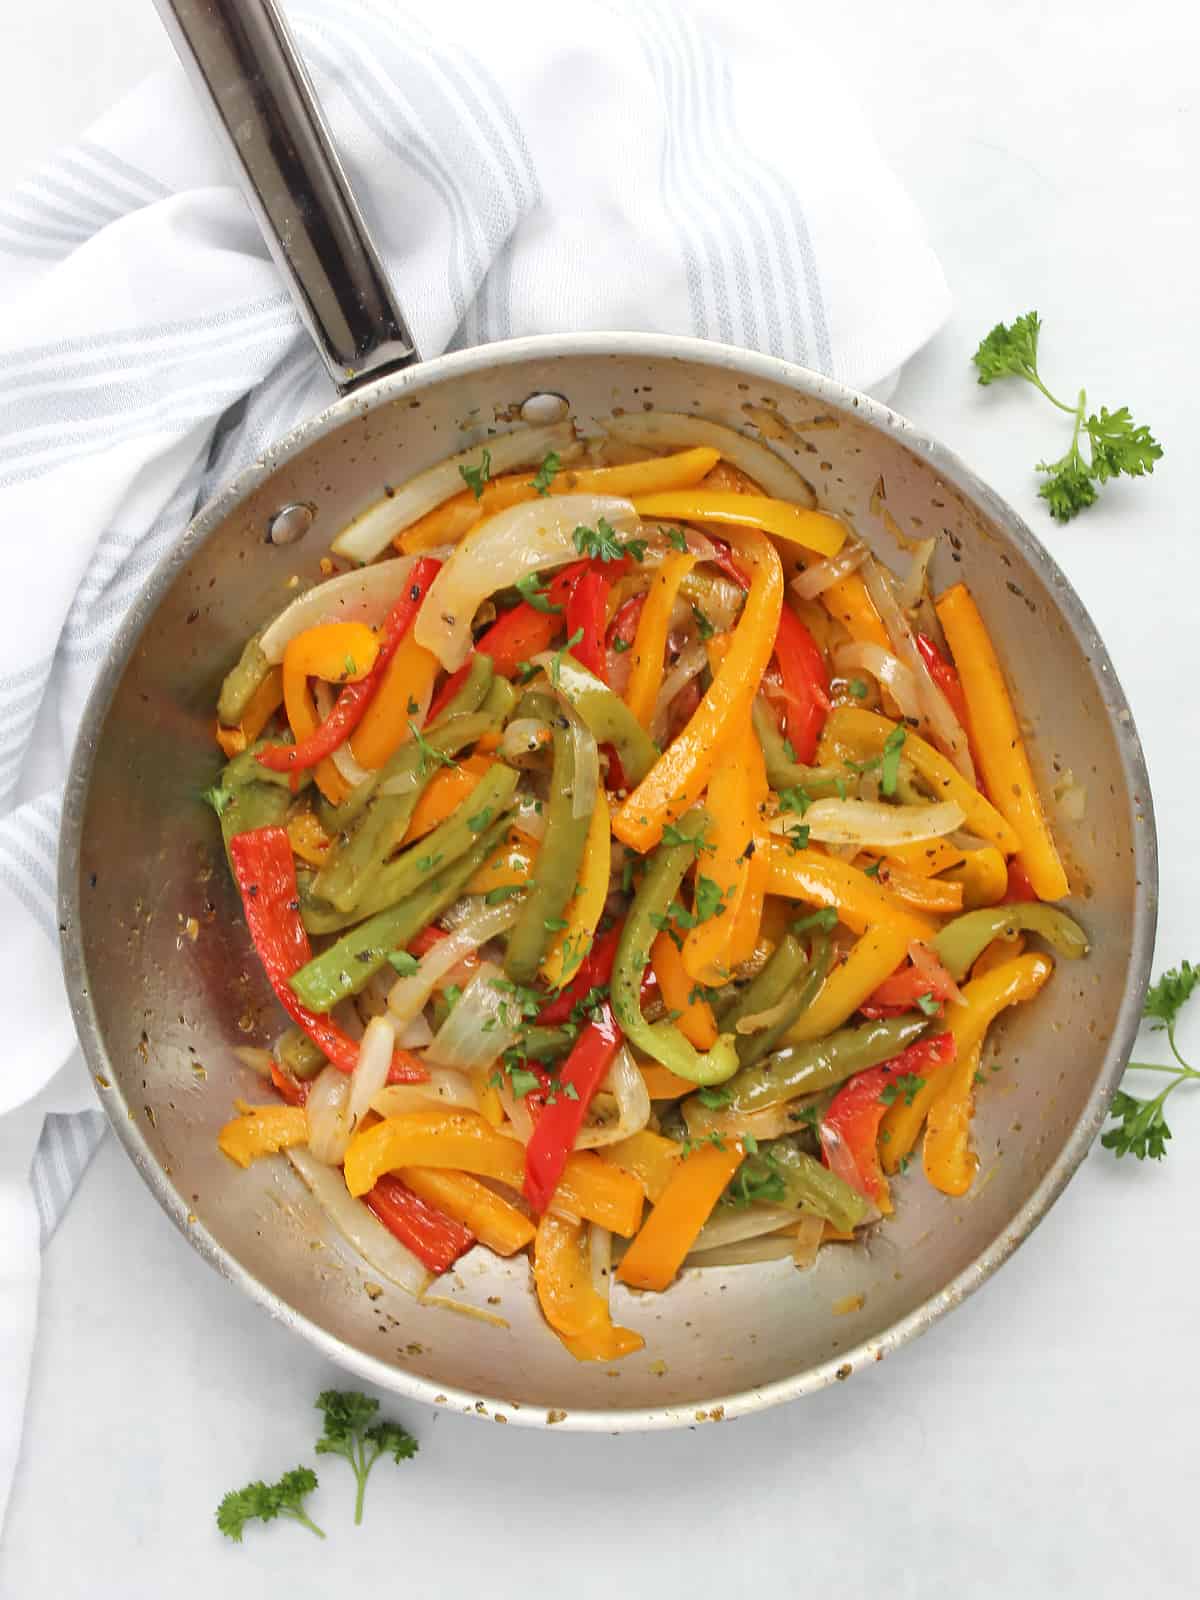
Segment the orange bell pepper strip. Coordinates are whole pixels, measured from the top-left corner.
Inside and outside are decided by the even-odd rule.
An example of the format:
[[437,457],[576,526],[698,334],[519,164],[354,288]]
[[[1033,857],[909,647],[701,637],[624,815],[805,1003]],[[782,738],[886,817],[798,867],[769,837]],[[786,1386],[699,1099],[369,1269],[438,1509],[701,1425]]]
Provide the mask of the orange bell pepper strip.
[[667,520],[676,519],[737,527],[752,527],[827,557],[836,555],[844,543],[848,532],[845,525],[827,514],[810,510],[767,496],[697,489],[688,491],[633,495],[634,506],[642,517]]
[[[697,884],[703,878],[716,885],[720,894],[715,913],[687,931],[682,948],[682,964],[691,983],[718,986],[730,981],[737,961],[734,951],[737,918],[748,890],[757,819],[752,797],[751,746],[758,748],[752,729],[741,728],[729,742],[722,758],[709,778],[706,805],[711,821],[696,863]],[[761,899],[757,915],[761,922]]]
[[682,1156],[683,1146],[678,1142],[647,1130],[641,1131],[602,1149],[600,1158],[635,1176],[641,1184],[649,1201],[656,1204],[674,1177]]
[[730,963],[735,967],[751,959],[759,943],[765,910],[770,864],[771,836],[767,816],[767,807],[770,791],[762,749],[752,729],[746,729],[746,773],[753,852],[748,863],[744,890],[733,909],[733,927],[729,950]]
[[960,881],[925,876],[912,872],[883,858],[879,863],[876,879],[899,901],[920,913],[934,916],[958,914],[964,908],[964,889]]
[[411,1191],[466,1227],[485,1246],[500,1255],[509,1256],[524,1248],[534,1238],[535,1226],[523,1213],[468,1174],[444,1169],[415,1167],[402,1170],[399,1177]]
[[666,930],[658,935],[651,948],[650,959],[662,999],[670,1013],[674,1014],[675,1025],[698,1050],[707,1051],[717,1041],[718,1029],[711,1007],[702,997],[691,998],[696,985],[684,966],[682,955],[671,932]]
[[887,924],[910,939],[928,940],[937,929],[931,920],[908,909],[857,867],[812,849],[792,850],[789,844],[773,839],[768,851],[767,893],[805,902],[816,907],[831,907],[836,910],[840,921],[859,934],[872,924]]
[[723,742],[750,725],[750,708],[774,646],[783,595],[783,569],[771,541],[755,531],[733,530],[731,541],[742,565],[750,569],[753,580],[729,647],[698,709],[675,740],[621,806],[613,818],[613,833],[624,843],[644,854],[660,841],[664,825],[677,819],[699,799],[721,758]]
[[829,615],[844,626],[854,641],[874,643],[891,653],[893,648],[888,633],[860,575],[855,572],[829,585],[819,597]]
[[[964,827],[1008,855],[1020,848],[1019,836],[999,810],[971,785],[943,755],[909,729],[902,748],[902,758],[907,759],[939,799],[957,802],[965,813]],[[879,756],[889,735],[895,732],[897,724],[885,717],[860,708],[841,706],[830,713],[818,745],[818,763],[833,765],[849,756],[856,759]]]
[[581,1224],[546,1213],[538,1223],[533,1252],[533,1276],[539,1303],[547,1322],[576,1360],[615,1360],[644,1348],[644,1340],[637,1332],[613,1325],[606,1299],[593,1286],[587,1236]]
[[216,739],[227,759],[231,759],[249,747],[260,735],[270,718],[283,702],[282,667],[276,666],[271,668],[246,703],[240,722],[235,726],[226,726],[218,722],[216,726]]
[[694,1150],[678,1164],[678,1169],[621,1261],[617,1274],[619,1280],[635,1288],[662,1291],[668,1287],[746,1154],[740,1140],[725,1140],[722,1148],[713,1143]]
[[697,1085],[690,1080],[680,1077],[658,1063],[641,1063],[639,1069],[651,1099],[674,1100],[694,1092]]
[[271,1104],[249,1107],[246,1112],[223,1126],[218,1135],[217,1144],[224,1154],[243,1168],[248,1168],[256,1157],[277,1152],[286,1147],[305,1144],[308,1138],[307,1116],[303,1106]]
[[842,1025],[895,970],[907,953],[910,937],[906,931],[885,923],[876,923],[868,928],[851,950],[846,960],[831,971],[812,1003],[785,1035],[787,1044],[796,1044],[821,1038]]
[[[434,1110],[389,1117],[352,1139],[346,1154],[344,1169],[348,1190],[357,1197],[367,1192],[384,1172],[415,1166],[455,1169],[498,1180],[520,1193],[524,1183],[525,1153],[523,1144],[496,1131],[476,1112]],[[556,1208],[629,1237],[636,1231],[643,1203],[641,1188],[634,1179],[602,1163],[587,1151],[570,1156],[555,1196]]]
[[911,874],[925,878],[937,875],[962,864],[968,852],[940,838],[909,844],[896,844],[887,846],[885,859],[905,868]]
[[[359,623],[329,623],[305,630],[289,641],[284,653],[282,672],[284,703],[289,724],[298,744],[312,737],[321,725],[308,683],[310,675],[328,682],[358,682],[370,673],[379,649],[377,637],[366,625]],[[314,778],[323,795],[333,805],[341,804],[349,795],[351,788],[328,756],[314,768]]]
[[1026,947],[1026,941],[1023,935],[1018,934],[1010,940],[1002,937],[993,940],[979,956],[971,970],[971,978],[980,978],[997,967],[1023,953]]
[[568,927],[554,932],[540,967],[541,975],[555,990],[575,974],[589,951],[608,896],[611,873],[611,840],[609,807],[604,791],[599,789],[590,819],[579,870],[577,888],[563,913]]
[[978,1073],[982,1049],[982,1039],[951,1070],[950,1076],[929,1109],[923,1148],[923,1169],[932,1186],[949,1195],[960,1196],[970,1188],[978,1165],[977,1157],[969,1146],[969,1128],[974,1106],[973,1086]]
[[323,866],[333,842],[314,813],[309,811],[303,811],[287,819],[286,830],[293,853],[308,864],[318,867]]
[[429,780],[418,801],[401,842],[405,844],[423,837],[455,812],[474,790],[493,763],[487,756],[473,755],[457,762],[454,766],[442,768]]
[[414,718],[413,706],[423,707],[429,703],[440,664],[435,656],[418,644],[410,630],[401,640],[366,711],[351,737],[351,749],[356,760],[370,771],[378,770],[410,736],[410,721]]
[[[955,1037],[957,1073],[967,1057],[973,1054],[994,1018],[1007,1006],[1029,1000],[1040,990],[1053,971],[1054,962],[1046,955],[1028,953],[999,965],[980,978],[971,980],[962,988],[966,1004],[946,1007],[945,1026]],[[912,1103],[896,1101],[885,1115],[881,1130],[881,1158],[885,1173],[893,1174],[913,1148],[921,1128],[935,1100],[949,1084],[945,1079],[928,1081],[913,1097]]]
[[403,554],[415,554],[458,543],[474,526],[485,518],[536,497],[528,471],[502,475],[486,481],[478,500],[472,489],[465,489],[449,498],[406,528],[394,541],[395,548]]
[[649,729],[664,674],[664,656],[667,644],[672,611],[683,579],[696,564],[696,556],[671,549],[654,575],[639,617],[632,650],[630,675],[625,695],[626,705],[644,729]]
[[480,866],[465,887],[468,894],[485,894],[494,889],[523,886],[529,882],[537,854],[537,844],[513,827],[491,856]]
[[966,852],[963,861],[945,873],[945,879],[961,886],[963,908],[970,910],[999,903],[1008,896],[1009,868],[1004,856],[992,846],[984,846],[979,849]]
[[961,681],[978,750],[982,777],[1001,812],[1016,836],[1021,858],[1038,898],[1050,902],[1069,895],[1070,886],[1045,815],[1000,663],[974,600],[964,585],[958,583],[939,597],[935,604]]

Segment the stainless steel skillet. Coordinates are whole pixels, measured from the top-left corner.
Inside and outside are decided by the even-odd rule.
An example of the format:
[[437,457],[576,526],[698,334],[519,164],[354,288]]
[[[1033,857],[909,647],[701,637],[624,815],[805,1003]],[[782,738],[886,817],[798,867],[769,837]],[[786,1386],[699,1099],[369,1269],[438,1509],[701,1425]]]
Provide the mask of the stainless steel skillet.
[[[98,677],[74,754],[64,818],[59,888],[64,964],[80,1036],[113,1126],[154,1194],[202,1255],[272,1313],[361,1376],[414,1397],[508,1420],[609,1430],[682,1424],[754,1410],[847,1376],[925,1328],[985,1279],[1043,1216],[1095,1138],[1137,1026],[1151,958],[1157,887],[1154,827],[1141,747],[1106,651],[1068,582],[1018,517],[947,450],[874,401],[788,363],[696,340],[622,333],[524,339],[419,364],[272,0],[162,0],[168,22],[231,142],[248,194],[342,397],[267,453],[205,509],[139,598]],[[1094,952],[1003,1025],[999,1056],[1007,1069],[981,1098],[975,1133],[984,1173],[965,1201],[943,1200],[915,1172],[898,1183],[898,1214],[867,1244],[829,1251],[804,1275],[784,1263],[687,1274],[669,1293],[619,1306],[620,1319],[645,1333],[646,1350],[609,1371],[573,1362],[540,1323],[523,1263],[467,1257],[454,1295],[507,1320],[506,1330],[422,1306],[373,1281],[282,1163],[235,1172],[214,1144],[233,1097],[253,1087],[230,1047],[270,1036],[278,1015],[249,948],[210,815],[196,798],[218,768],[210,727],[217,686],[249,633],[285,604],[292,574],[312,577],[334,534],[396,481],[515,420],[532,396],[556,396],[585,431],[618,408],[692,412],[755,433],[765,423],[771,444],[886,557],[895,554],[888,526],[939,536],[934,586],[965,577],[983,608],[1031,730],[1035,769],[1046,788],[1067,767],[1088,790],[1087,818],[1061,830]]]

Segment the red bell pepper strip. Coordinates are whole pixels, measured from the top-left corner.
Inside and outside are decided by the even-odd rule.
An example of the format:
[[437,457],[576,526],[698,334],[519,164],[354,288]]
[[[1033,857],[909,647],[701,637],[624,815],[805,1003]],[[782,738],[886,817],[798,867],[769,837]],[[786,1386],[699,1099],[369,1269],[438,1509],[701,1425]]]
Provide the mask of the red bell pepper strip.
[[[275,825],[236,834],[229,842],[229,853],[252,941],[278,999],[291,1019],[304,1030],[333,1064],[345,1073],[355,1070],[360,1046],[326,1016],[316,1014],[302,1005],[287,980],[311,959],[310,944],[300,916],[300,902],[291,845],[285,830]],[[389,1082],[413,1082],[426,1080],[428,1073],[409,1052],[396,1052],[389,1073]]]
[[775,659],[779,667],[786,704],[786,731],[799,763],[809,764],[813,761],[819,736],[830,708],[828,671],[823,655],[808,629],[791,608],[785,603],[781,611],[775,647]]
[[910,963],[899,968],[879,985],[859,1009],[868,1018],[899,1015],[915,1008],[922,996],[930,996],[941,1004],[953,998],[959,992],[950,975],[938,964],[932,973],[925,973]]
[[588,1027],[581,1032],[560,1071],[553,1095],[540,1111],[526,1148],[523,1194],[537,1212],[544,1211],[550,1203],[598,1085],[608,1069],[623,1039],[608,1002],[599,1005]]
[[434,696],[430,704],[425,723],[430,725],[443,711],[465,680],[470,670],[471,662],[469,658],[467,663],[446,678],[441,687]]
[[268,769],[279,772],[301,771],[315,766],[341,746],[357,726],[374,696],[393,655],[414,621],[425,594],[441,566],[438,560],[424,556],[415,562],[405,592],[391,609],[383,625],[383,641],[371,672],[358,682],[345,685],[328,717],[311,736],[292,745],[269,745],[257,754],[257,760]]
[[917,1041],[886,1063],[856,1074],[837,1091],[820,1124],[820,1138],[826,1165],[859,1192],[876,1202],[881,1195],[884,1179],[877,1146],[879,1126],[888,1104],[881,1097],[888,1087],[907,1075],[922,1076],[954,1059],[955,1047],[953,1035],[948,1032]]
[[748,590],[751,582],[741,571],[734,560],[730,548],[724,542],[709,536],[709,542],[714,546],[715,554],[711,559],[713,564],[743,590]]
[[302,1105],[306,1102],[310,1087],[307,1081],[297,1079],[273,1060],[270,1071],[273,1083],[281,1097],[290,1105]]
[[915,636],[919,653],[935,684],[942,692],[959,722],[966,730],[969,726],[966,701],[957,670],[943,655],[934,640],[924,632],[917,632]]
[[568,1021],[573,1007],[594,988],[606,988],[610,981],[623,924],[619,922],[594,940],[575,977],[551,1000],[540,1011],[537,1018],[538,1024],[557,1025]]
[[411,1191],[393,1174],[384,1174],[364,1197],[369,1208],[391,1233],[415,1255],[429,1271],[439,1274],[445,1271],[476,1242],[474,1234],[466,1227]]
[[1008,862],[1008,879],[1005,899],[1010,902],[1036,902],[1039,898],[1029,878],[1026,868],[1018,856]]
[[625,566],[624,559],[607,567],[593,561],[570,591],[566,603],[566,630],[569,637],[581,635],[571,649],[576,659],[603,682],[608,682],[605,637],[608,598],[613,580]]
[[631,597],[620,606],[609,629],[608,636],[608,648],[613,649],[618,641],[625,648],[631,647],[635,637],[642,608],[645,604],[646,594],[642,593]]
[[563,610],[575,583],[587,568],[588,562],[577,562],[556,574],[546,585],[546,602],[559,608],[556,612],[541,611],[524,601],[498,618],[476,643],[477,650],[492,657],[495,672],[510,678],[520,665],[546,649],[564,624]]
[[420,958],[448,936],[445,930],[435,924],[429,924],[415,935],[406,947],[409,953]]

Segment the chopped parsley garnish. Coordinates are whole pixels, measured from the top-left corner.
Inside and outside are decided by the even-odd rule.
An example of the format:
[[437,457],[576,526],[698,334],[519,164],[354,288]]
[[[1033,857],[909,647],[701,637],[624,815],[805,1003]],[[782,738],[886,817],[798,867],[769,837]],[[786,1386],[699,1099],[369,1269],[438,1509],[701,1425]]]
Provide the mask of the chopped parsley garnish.
[[791,932],[797,936],[810,932],[831,933],[838,923],[838,917],[836,909],[832,907],[824,907],[797,920],[791,924]]
[[1200,1079],[1200,1070],[1187,1062],[1177,1047],[1175,1031],[1180,1012],[1200,985],[1200,968],[1185,960],[1176,968],[1169,969],[1147,992],[1143,1015],[1153,1023],[1155,1031],[1165,1031],[1174,1063],[1165,1064],[1131,1061],[1128,1069],[1168,1074],[1170,1081],[1153,1099],[1140,1099],[1121,1089],[1114,1096],[1108,1113],[1117,1122],[1102,1135],[1101,1144],[1119,1157],[1131,1154],[1139,1160],[1163,1158],[1172,1135],[1164,1115],[1165,1101],[1185,1079]]
[[667,541],[678,552],[687,552],[687,542],[685,532],[680,528],[676,527],[664,530]]
[[485,830],[491,821],[494,814],[493,809],[486,806],[482,811],[467,819],[467,826],[472,833],[479,833]]
[[541,585],[537,573],[527,573],[516,581],[515,587],[525,601],[535,610],[545,614],[557,614],[563,612],[563,606],[549,601],[547,590]]
[[481,464],[477,467],[472,467],[460,465],[458,470],[466,485],[471,491],[477,502],[482,498],[485,486],[491,475],[491,460],[490,451],[485,448],[481,454]]
[[912,1106],[916,1096],[927,1080],[919,1075],[908,1073],[899,1076],[892,1082],[886,1085],[879,1097],[881,1103],[891,1106],[902,1094],[905,1105]]
[[707,641],[715,635],[716,628],[701,608],[693,603],[691,607],[692,614],[697,626],[700,640]]
[[452,767],[457,765],[453,758],[430,743],[422,734],[411,718],[408,723],[409,729],[419,754],[419,772],[422,776],[437,766]]
[[406,950],[388,951],[387,960],[397,973],[402,976],[411,976],[417,972],[419,965],[419,959]]
[[549,494],[552,481],[561,469],[561,461],[559,455],[551,450],[546,456],[529,486],[534,488],[539,496],[545,496]]

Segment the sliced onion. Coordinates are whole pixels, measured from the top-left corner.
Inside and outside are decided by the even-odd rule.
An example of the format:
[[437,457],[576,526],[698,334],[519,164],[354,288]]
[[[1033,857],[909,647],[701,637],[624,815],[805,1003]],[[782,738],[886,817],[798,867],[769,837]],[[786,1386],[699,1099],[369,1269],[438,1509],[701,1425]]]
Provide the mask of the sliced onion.
[[678,693],[703,670],[707,663],[707,653],[700,640],[694,640],[681,651],[674,665],[664,678],[652,716],[649,732],[652,740],[661,746],[665,739],[669,723],[671,705]]
[[[813,802],[805,812],[803,820],[811,839],[826,843],[864,848],[921,842],[946,835],[960,826],[965,817],[962,807],[952,801],[923,805],[892,805],[864,800],[828,798]],[[772,832],[786,835],[791,832],[791,818],[780,816],[771,821]]]
[[825,1226],[825,1219],[819,1216],[802,1214],[797,1218],[792,1255],[794,1266],[800,1269],[808,1268],[815,1263],[824,1236]]
[[763,1263],[775,1260],[795,1259],[797,1244],[797,1223],[788,1228],[753,1239],[698,1253],[694,1251],[685,1258],[684,1266],[699,1268],[719,1267],[723,1268]]
[[399,1047],[410,1050],[421,1050],[430,1043],[433,1036],[431,1027],[424,1014],[418,1014],[397,1030],[396,1042]]
[[702,417],[679,413],[650,411],[603,419],[601,426],[608,435],[660,451],[663,446],[707,446],[718,449],[723,457],[755,480],[766,494],[812,509],[816,506],[816,497],[811,487],[799,473],[771,449],[734,429]]
[[763,1204],[751,1204],[744,1207],[720,1205],[701,1230],[694,1243],[692,1253],[696,1254],[753,1239],[796,1224],[797,1214],[794,1209]]
[[735,1030],[738,1035],[752,1035],[765,1030],[784,1018],[792,1010],[794,1003],[793,997],[788,995],[776,1005],[763,1011],[740,1017],[735,1025]]
[[308,1147],[314,1159],[328,1166],[339,1166],[343,1160],[354,1128],[349,1113],[351,1078],[334,1065],[327,1065],[313,1081],[305,1104],[308,1133]]
[[707,619],[718,632],[729,632],[737,621],[745,599],[745,592],[724,576],[694,571],[684,576],[680,589],[690,608],[693,603],[703,611]]
[[571,723],[573,751],[572,818],[590,817],[595,809],[600,782],[599,759],[599,748],[595,737],[577,711],[564,700],[563,709]]
[[518,1009],[511,995],[495,985],[505,982],[501,968],[486,961],[465,989],[430,1045],[425,1059],[466,1073],[490,1067],[517,1038]]
[[413,626],[416,642],[434,653],[449,672],[460,668],[472,649],[472,621],[481,602],[500,589],[514,585],[521,577],[560,565],[579,555],[572,536],[579,525],[595,528],[603,517],[617,534],[632,536],[641,523],[630,500],[609,496],[576,494],[541,498],[518,504],[483,520],[465,536],[435,578]]
[[507,725],[501,737],[497,752],[500,759],[511,765],[524,766],[548,753],[552,738],[552,731],[548,723],[538,718],[517,718]]
[[373,625],[379,625],[405,590],[413,562],[412,557],[397,557],[360,570],[341,574],[311,588],[290,603],[266,629],[259,640],[262,651],[271,664],[281,664],[287,644],[300,633],[320,623],[358,621]]
[[610,1296],[612,1252],[612,1232],[595,1224],[591,1224],[589,1230],[589,1249],[592,1285],[597,1294],[608,1304]]
[[694,555],[700,561],[713,562],[719,557],[718,549],[709,538],[695,528],[685,527],[683,531],[688,552]]
[[540,462],[552,451],[563,457],[575,444],[573,425],[567,421],[539,428],[521,428],[480,441],[407,480],[392,493],[369,508],[336,537],[331,547],[335,552],[361,563],[372,562],[400,533],[448,499],[463,491],[464,483],[459,467],[480,467],[483,449],[489,452],[491,476]]
[[[339,773],[351,787],[356,787],[370,778],[372,774],[355,759],[348,738],[332,752],[331,758]],[[332,686],[320,680],[315,680],[314,694],[318,712],[322,721],[326,720],[332,712],[336,699]]]
[[419,1297],[430,1281],[430,1275],[416,1257],[403,1246],[373,1214],[364,1202],[351,1196],[347,1190],[342,1174],[314,1159],[310,1151],[294,1146],[286,1151],[289,1160],[312,1193],[318,1205],[367,1266],[409,1294]]
[[524,1096],[519,1097],[514,1093],[510,1075],[506,1073],[500,1073],[501,1080],[497,1093],[509,1125],[507,1131],[523,1144],[527,1144],[533,1132],[533,1120]]
[[684,1100],[682,1110],[689,1136],[699,1140],[712,1133],[732,1139],[748,1133],[761,1142],[776,1138],[796,1131],[797,1123],[789,1117],[789,1110],[804,1102],[784,1102],[752,1112],[740,1112],[727,1108],[707,1108],[693,1095]]
[[910,611],[917,606],[925,592],[928,568],[937,546],[936,537],[917,542],[909,568],[897,591],[897,600],[903,610]]
[[259,1076],[269,1081],[272,1080],[272,1067],[274,1058],[271,1051],[256,1047],[234,1047],[233,1055],[243,1064],[247,1066]]
[[526,791],[518,793],[516,806],[511,815],[512,824],[516,829],[527,837],[536,840],[544,838],[547,827],[547,820],[544,802],[535,795]]
[[371,1108],[381,1116],[388,1117],[427,1109],[431,1105],[477,1110],[479,1103],[478,1096],[469,1079],[460,1073],[446,1068],[430,1067],[428,1078],[418,1083],[387,1085],[378,1090],[371,1102]]
[[879,612],[896,654],[913,675],[916,682],[924,721],[937,743],[971,785],[975,785],[975,773],[966,735],[944,695],[933,679],[917,648],[911,629],[895,597],[890,576],[875,559],[868,559],[862,566],[863,580]]
[[419,961],[415,972],[395,980],[388,997],[388,1007],[395,1020],[403,1024],[417,1016],[428,1001],[439,981],[448,975],[462,960],[498,934],[513,926],[520,906],[511,899],[490,907],[480,898],[474,898],[470,912],[447,937],[436,942]]
[[355,1128],[375,1096],[386,1084],[395,1045],[395,1028],[389,1016],[383,1015],[373,1018],[366,1027],[355,1067],[351,1077],[351,1089],[348,1105],[348,1115],[351,1127]]
[[638,1069],[628,1048],[623,1045],[615,1056],[600,1084],[589,1111],[589,1118],[596,1109],[596,1100],[609,1096],[616,1104],[616,1120],[606,1117],[603,1122],[585,1122],[575,1141],[575,1149],[593,1149],[617,1142],[645,1128],[650,1118],[651,1103],[644,1079]]
[[908,948],[908,954],[914,968],[928,980],[938,995],[943,995],[954,1003],[964,1006],[968,1003],[965,996],[953,979],[951,974],[929,946],[920,941],[912,941]]
[[791,590],[801,601],[814,599],[834,584],[849,575],[860,567],[868,554],[865,545],[850,537],[837,555],[816,562],[794,578],[789,585]]
[[907,720],[920,721],[922,714],[922,703],[917,683],[911,671],[894,655],[875,643],[854,641],[840,646],[833,652],[833,666],[838,676],[847,677],[858,671],[866,671],[891,693],[902,717]]

